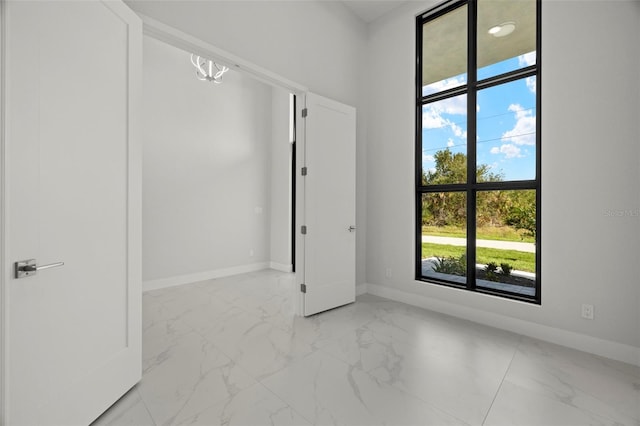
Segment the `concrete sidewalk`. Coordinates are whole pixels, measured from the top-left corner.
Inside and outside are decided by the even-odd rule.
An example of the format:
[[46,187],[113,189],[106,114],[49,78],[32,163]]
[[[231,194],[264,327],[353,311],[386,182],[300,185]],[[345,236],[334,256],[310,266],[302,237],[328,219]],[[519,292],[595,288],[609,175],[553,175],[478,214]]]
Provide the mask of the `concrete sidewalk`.
[[[524,252],[535,253],[535,244],[533,243],[508,241],[490,240],[480,240],[476,240],[476,247],[482,247],[506,250],[512,250]],[[462,238],[433,236],[423,235],[422,238],[422,243],[444,244],[458,246],[466,246],[466,239]]]

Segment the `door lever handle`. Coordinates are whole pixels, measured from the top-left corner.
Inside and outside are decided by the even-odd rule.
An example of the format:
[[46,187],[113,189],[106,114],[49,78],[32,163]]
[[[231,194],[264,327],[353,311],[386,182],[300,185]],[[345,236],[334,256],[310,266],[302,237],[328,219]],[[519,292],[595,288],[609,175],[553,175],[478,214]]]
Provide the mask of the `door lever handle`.
[[354,232],[356,230],[356,226],[352,226],[354,225],[350,226],[350,227],[346,229],[350,232]]
[[15,277],[16,279],[28,277],[36,274],[38,270],[42,270],[56,267],[63,266],[65,262],[59,262],[43,265],[37,266],[35,258],[26,260],[15,262]]

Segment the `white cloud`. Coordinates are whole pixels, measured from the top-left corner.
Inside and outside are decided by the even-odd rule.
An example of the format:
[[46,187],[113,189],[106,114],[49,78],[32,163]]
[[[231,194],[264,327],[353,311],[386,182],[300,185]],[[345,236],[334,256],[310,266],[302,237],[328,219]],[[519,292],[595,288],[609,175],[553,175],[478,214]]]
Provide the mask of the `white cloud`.
[[532,76],[531,77],[527,77],[525,80],[527,88],[533,93],[535,94],[536,92],[536,78]]
[[423,128],[429,129],[433,129],[445,127],[451,123],[450,121],[442,117],[442,112],[432,107],[428,107],[423,109]]
[[450,126],[456,137],[457,136],[458,137],[466,140],[467,134],[468,133],[461,128],[461,127],[454,123],[449,123]]
[[519,147],[512,144],[504,144],[499,147],[494,147],[489,151],[493,154],[504,154],[506,159],[522,157],[521,153],[521,149]]
[[534,51],[518,56],[518,60],[519,64],[521,67],[533,65],[536,63],[536,51]]
[[460,115],[466,118],[466,96],[458,96],[433,103],[428,105],[423,108],[423,128],[428,129],[436,129],[445,127],[449,127],[456,137],[466,140],[467,132],[458,124],[448,118],[443,117],[444,114],[451,115]]
[[423,156],[423,163],[435,162],[435,159],[433,155],[425,154]]
[[516,123],[512,129],[502,134],[502,141],[507,142],[512,142],[517,145],[535,145],[536,141],[536,119],[531,109],[525,110],[518,104],[511,104],[507,109],[515,113]]
[[445,99],[434,103],[433,106],[445,113],[453,115],[466,115],[467,111],[467,102],[466,95],[461,95],[454,97]]
[[449,138],[447,142],[447,146],[449,147],[453,147],[455,144],[452,138]]
[[423,87],[423,96],[425,96],[452,88],[460,86],[466,84],[466,78],[463,74],[459,76],[453,77],[436,82]]

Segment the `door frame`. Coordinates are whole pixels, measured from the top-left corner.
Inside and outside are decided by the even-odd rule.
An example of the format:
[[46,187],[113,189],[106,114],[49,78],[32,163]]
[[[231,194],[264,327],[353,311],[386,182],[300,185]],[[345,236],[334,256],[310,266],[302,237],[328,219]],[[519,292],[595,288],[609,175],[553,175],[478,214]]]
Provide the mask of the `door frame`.
[[269,85],[284,89],[296,95],[300,95],[305,93],[309,90],[304,86],[283,77],[226,51],[143,14],[137,13],[143,23],[143,34],[185,51],[193,53],[213,60],[221,65],[224,65],[236,71],[250,76],[260,81]]
[[8,362],[6,358],[6,334],[7,320],[8,316],[6,306],[6,289],[7,283],[5,278],[7,270],[6,247],[5,249],[6,239],[5,225],[6,213],[6,182],[7,168],[5,150],[5,128],[6,104],[5,93],[6,59],[6,4],[4,0],[0,0],[0,407],[4,413],[0,416],[0,423],[4,422],[6,403],[6,391],[5,386],[6,371],[8,371]]

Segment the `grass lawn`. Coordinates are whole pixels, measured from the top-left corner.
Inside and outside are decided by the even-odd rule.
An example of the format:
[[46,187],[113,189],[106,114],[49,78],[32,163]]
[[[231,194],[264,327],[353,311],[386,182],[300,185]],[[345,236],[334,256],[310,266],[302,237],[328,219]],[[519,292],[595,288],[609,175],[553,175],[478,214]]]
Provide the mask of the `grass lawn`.
[[[477,263],[482,264],[486,264],[493,261],[499,265],[502,263],[508,263],[516,270],[530,272],[535,272],[535,253],[530,253],[511,250],[504,250],[489,248],[477,247]],[[462,246],[444,245],[438,244],[422,243],[422,258],[435,257],[451,257],[458,258],[465,252],[466,248]]]
[[[534,238],[528,237],[521,238],[521,233],[508,226],[485,226],[477,229],[477,239],[526,242],[535,242]],[[424,235],[466,238],[466,231],[461,228],[453,226],[423,226],[422,232]]]

